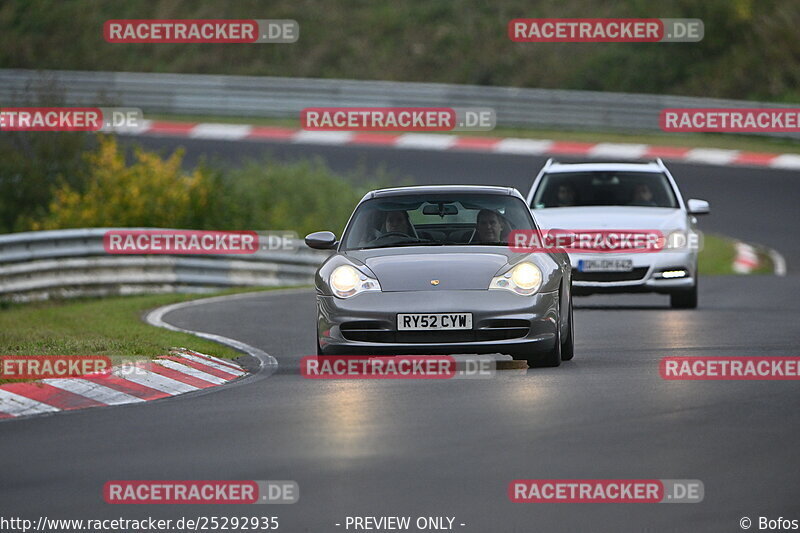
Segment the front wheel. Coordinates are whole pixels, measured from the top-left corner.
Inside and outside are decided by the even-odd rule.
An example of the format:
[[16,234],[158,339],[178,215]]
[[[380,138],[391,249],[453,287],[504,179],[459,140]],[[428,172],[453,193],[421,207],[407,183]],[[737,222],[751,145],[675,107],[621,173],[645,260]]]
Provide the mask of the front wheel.
[[568,316],[568,333],[561,346],[561,357],[562,361],[568,361],[574,358],[574,332],[573,309],[572,298],[570,297]]
[[527,360],[528,366],[532,368],[553,367],[559,367],[562,361],[562,341],[560,331],[561,330],[560,323],[560,310],[555,331],[554,347],[549,351],[542,353],[537,353],[527,356]]
[[698,290],[697,281],[691,289],[683,291],[675,292],[670,294],[670,303],[672,308],[683,309],[693,309],[697,307],[698,301]]
[[531,368],[559,367],[562,361],[562,345],[560,339],[560,334],[557,330],[554,349],[541,354],[537,354],[527,357],[527,365]]

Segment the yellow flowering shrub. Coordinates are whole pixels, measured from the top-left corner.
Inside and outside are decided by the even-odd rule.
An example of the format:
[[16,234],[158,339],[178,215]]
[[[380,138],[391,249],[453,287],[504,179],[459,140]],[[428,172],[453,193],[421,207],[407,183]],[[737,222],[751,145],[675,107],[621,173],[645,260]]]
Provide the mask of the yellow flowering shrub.
[[62,183],[54,191],[48,212],[41,220],[32,224],[34,229],[56,229],[80,227],[195,227],[199,215],[208,209],[212,199],[214,186],[211,176],[200,168],[187,172],[181,168],[183,152],[178,150],[165,159],[154,153],[138,148],[134,151],[134,160],[132,164],[126,164],[124,151],[120,149],[113,137],[100,138],[98,149],[87,154],[89,173],[81,188]]

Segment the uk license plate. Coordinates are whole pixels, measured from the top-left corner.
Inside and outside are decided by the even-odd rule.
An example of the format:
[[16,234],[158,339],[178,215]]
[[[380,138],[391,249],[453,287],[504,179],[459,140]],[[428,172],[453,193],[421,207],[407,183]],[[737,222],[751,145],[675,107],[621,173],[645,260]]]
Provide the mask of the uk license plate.
[[416,330],[463,330],[472,329],[472,313],[436,313],[432,314],[424,313],[406,313],[397,315],[397,329],[401,331]]

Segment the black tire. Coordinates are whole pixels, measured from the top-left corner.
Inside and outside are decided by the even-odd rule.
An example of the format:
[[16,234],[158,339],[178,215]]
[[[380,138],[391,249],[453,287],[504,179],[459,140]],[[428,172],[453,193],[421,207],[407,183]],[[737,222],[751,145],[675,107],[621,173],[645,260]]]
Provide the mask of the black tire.
[[527,363],[530,368],[559,367],[562,360],[562,345],[560,332],[561,328],[560,327],[561,312],[559,309],[559,316],[557,321],[556,336],[553,349],[543,353],[534,353],[527,356]]
[[566,362],[574,358],[574,332],[573,309],[572,299],[570,296],[568,323],[568,333],[561,345],[561,360]]
[[690,290],[675,292],[670,294],[670,304],[672,308],[681,309],[693,309],[697,307],[698,301],[698,291],[697,282]]
[[317,351],[316,349],[316,354],[317,356],[321,356],[325,354],[322,353],[322,350],[319,343],[319,340],[317,339],[316,345]]

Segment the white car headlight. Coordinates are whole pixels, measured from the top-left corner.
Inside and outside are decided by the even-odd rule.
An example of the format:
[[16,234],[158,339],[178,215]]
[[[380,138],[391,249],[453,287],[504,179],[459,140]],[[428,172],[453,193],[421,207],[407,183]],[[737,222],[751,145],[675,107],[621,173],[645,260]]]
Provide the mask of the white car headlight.
[[531,295],[537,292],[541,286],[542,280],[542,274],[540,269],[535,264],[528,262],[524,262],[517,265],[504,274],[493,278],[488,289],[503,289],[511,291],[521,295]]
[[348,298],[365,291],[381,291],[380,285],[376,279],[371,278],[349,265],[341,265],[333,270],[330,276],[329,284],[335,296],[342,298]]
[[681,247],[685,246],[686,240],[686,234],[682,231],[679,230],[670,232],[667,236],[664,245],[664,249],[672,250],[681,248]]
[[667,236],[664,249],[671,250],[700,250],[701,236],[699,232],[688,230],[690,231],[676,230],[678,231],[673,231]]

